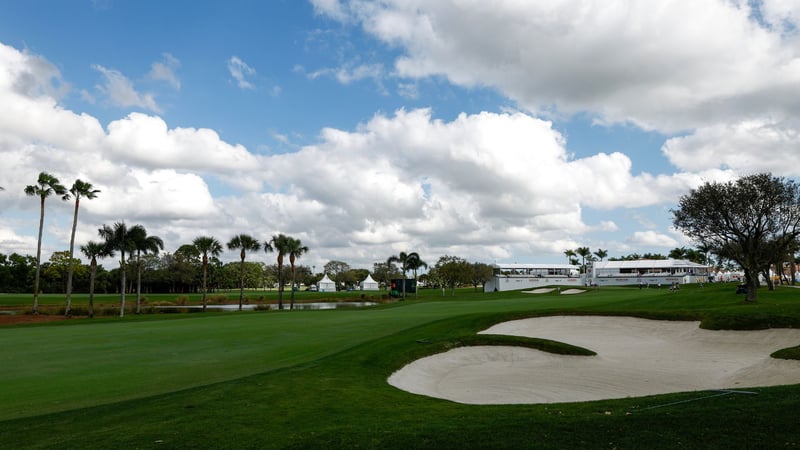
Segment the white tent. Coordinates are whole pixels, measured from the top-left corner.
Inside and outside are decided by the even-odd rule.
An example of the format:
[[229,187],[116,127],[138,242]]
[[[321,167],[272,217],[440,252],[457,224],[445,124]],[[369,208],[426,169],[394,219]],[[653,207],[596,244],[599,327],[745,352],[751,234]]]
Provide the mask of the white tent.
[[374,280],[369,273],[368,276],[360,283],[361,290],[368,291],[376,291],[380,289],[379,287],[379,283]]
[[319,292],[336,292],[336,287],[335,282],[333,281],[325,274],[323,278],[317,284]]

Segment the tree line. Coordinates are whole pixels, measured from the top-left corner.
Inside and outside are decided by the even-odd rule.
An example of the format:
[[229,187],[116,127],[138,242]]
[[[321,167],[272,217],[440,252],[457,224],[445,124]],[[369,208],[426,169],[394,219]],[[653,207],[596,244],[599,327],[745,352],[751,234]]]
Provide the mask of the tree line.
[[[75,284],[89,291],[88,314],[94,316],[94,295],[96,286],[103,292],[116,291],[120,296],[120,317],[124,316],[128,293],[135,293],[135,312],[141,313],[143,285],[145,292],[173,292],[180,289],[199,289],[202,294],[203,312],[206,308],[209,289],[229,289],[234,282],[239,289],[239,309],[242,309],[245,287],[261,287],[277,283],[279,309],[283,309],[283,293],[287,283],[292,286],[288,308],[293,309],[298,273],[306,284],[315,282],[312,271],[297,265],[297,259],[310,250],[299,239],[280,233],[262,241],[247,234],[236,234],[225,244],[229,251],[239,250],[238,277],[233,281],[234,263],[223,265],[218,258],[224,249],[223,244],[214,236],[198,236],[189,244],[183,245],[174,254],[158,255],[165,247],[160,236],[149,235],[145,227],[139,224],[129,226],[124,221],[102,226],[98,231],[99,240],[80,245],[80,251],[90,262],[85,266],[75,255],[75,237],[81,199],[92,200],[101,193],[90,184],[78,178],[68,190],[53,174],[41,171],[35,184],[26,186],[25,193],[38,199],[40,204],[39,224],[36,257],[0,254],[0,288],[7,292],[29,292],[32,272],[33,314],[39,313],[39,293],[57,291],[66,293],[65,315],[70,315],[72,294]],[[47,263],[40,259],[46,199],[58,195],[63,201],[75,199],[69,251],[53,253]],[[484,264],[467,262],[461,258],[445,255],[426,273],[425,282],[433,286],[447,286],[451,288],[470,283],[476,287],[491,277],[491,268]],[[386,286],[391,278],[400,275],[405,279],[410,271],[416,281],[419,269],[430,267],[416,252],[401,252],[388,258],[385,263],[375,263],[374,276]],[[323,273],[330,274],[341,288],[346,288],[365,278],[367,273],[350,269],[346,262],[332,261],[325,265]],[[276,268],[246,262],[247,254],[260,251],[276,254]],[[98,263],[98,259],[113,257],[119,255],[119,268],[107,271]],[[406,298],[404,282],[402,297]]]

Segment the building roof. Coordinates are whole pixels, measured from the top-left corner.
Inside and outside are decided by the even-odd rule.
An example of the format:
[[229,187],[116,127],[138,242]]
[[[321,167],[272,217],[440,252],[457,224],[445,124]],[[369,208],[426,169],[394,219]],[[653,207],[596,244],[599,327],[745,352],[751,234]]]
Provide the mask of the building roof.
[[548,269],[552,268],[557,269],[576,269],[580,266],[578,266],[567,264],[543,264],[537,263],[533,264],[515,263],[497,263],[492,265],[492,267],[502,270],[506,269],[510,270],[521,269]]
[[593,263],[594,269],[636,269],[640,268],[644,269],[651,268],[665,269],[674,268],[707,268],[708,266],[696,263],[687,260],[667,259],[663,260],[643,259],[638,260],[620,261],[597,261]]

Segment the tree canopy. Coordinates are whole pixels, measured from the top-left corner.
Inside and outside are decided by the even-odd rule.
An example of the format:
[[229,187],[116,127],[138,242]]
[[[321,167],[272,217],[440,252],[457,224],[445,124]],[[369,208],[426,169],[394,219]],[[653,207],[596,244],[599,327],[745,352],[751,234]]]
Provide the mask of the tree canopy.
[[677,209],[672,210],[674,217],[673,224],[680,230],[718,255],[737,262],[744,272],[747,286],[747,301],[753,302],[757,300],[758,274],[768,270],[771,263],[786,254],[791,245],[800,235],[800,187],[793,181],[767,173],[748,176],[724,183],[709,182],[681,197]]

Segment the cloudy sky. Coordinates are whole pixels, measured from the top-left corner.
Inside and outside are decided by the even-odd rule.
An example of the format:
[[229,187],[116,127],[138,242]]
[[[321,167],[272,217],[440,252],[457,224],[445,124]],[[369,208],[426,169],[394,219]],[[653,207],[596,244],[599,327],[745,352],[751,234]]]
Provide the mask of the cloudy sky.
[[[564,0],[530,1],[405,0],[217,1],[34,0],[5,2],[0,19],[0,209],[0,253],[36,254],[39,202],[22,191],[46,170],[69,186],[78,177],[103,191],[97,199],[81,202],[77,241],[97,240],[97,228],[118,221],[144,225],[150,234],[162,237],[169,253],[200,235],[212,235],[224,244],[238,232],[262,239],[281,232],[300,238],[311,250],[300,262],[319,267],[331,259],[366,268],[401,251],[416,251],[432,265],[444,253],[482,262],[566,262],[564,250],[582,246],[605,249],[613,256],[668,250],[693,244],[671,228],[671,212],[680,196],[702,183],[763,171],[795,179],[800,173],[800,31],[800,3],[794,0]],[[68,247],[73,205],[54,197],[47,200],[43,258]],[[261,253],[251,259],[272,262],[275,256]],[[222,259],[233,260],[238,255],[227,250]]]

